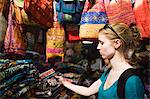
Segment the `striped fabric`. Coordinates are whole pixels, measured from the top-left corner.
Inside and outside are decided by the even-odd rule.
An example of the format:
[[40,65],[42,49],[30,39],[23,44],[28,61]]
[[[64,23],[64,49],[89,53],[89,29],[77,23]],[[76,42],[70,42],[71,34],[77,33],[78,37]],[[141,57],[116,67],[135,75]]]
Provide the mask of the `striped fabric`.
[[[97,38],[99,33],[98,31],[106,24],[108,20],[107,21],[107,16],[106,14],[104,5],[103,0],[95,0],[95,4],[94,5],[90,5],[92,4],[87,0],[86,0],[85,4],[81,17],[79,35],[81,39],[82,39],[88,38],[87,39],[91,38],[89,39],[93,38]],[[91,6],[93,7],[90,7]]]

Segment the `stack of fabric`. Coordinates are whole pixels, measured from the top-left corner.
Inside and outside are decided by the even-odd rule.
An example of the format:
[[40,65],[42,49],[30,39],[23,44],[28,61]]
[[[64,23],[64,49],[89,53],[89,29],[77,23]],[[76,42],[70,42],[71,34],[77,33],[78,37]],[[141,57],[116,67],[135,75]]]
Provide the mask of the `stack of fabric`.
[[[15,60],[5,59],[1,59],[0,62],[0,97],[5,98],[16,98],[20,97],[28,91],[33,88],[36,87],[36,78],[38,77],[37,74],[38,73],[36,68],[33,64],[32,60]],[[29,96],[24,96],[27,97]]]

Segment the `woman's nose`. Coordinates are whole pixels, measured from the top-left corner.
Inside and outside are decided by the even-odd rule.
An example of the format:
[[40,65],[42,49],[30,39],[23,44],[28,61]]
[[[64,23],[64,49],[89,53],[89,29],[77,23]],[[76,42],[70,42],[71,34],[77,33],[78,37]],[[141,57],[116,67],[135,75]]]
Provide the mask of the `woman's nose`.
[[97,47],[98,50],[100,50],[100,48],[101,44],[99,43]]

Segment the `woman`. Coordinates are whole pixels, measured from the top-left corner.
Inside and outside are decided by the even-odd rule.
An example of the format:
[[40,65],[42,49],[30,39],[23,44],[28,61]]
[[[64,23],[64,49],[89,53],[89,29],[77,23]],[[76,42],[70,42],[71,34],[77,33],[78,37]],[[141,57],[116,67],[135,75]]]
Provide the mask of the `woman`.
[[[121,23],[117,23],[112,25],[106,24],[102,30],[101,28],[98,39],[99,43],[97,47],[103,59],[108,59],[111,67],[111,69],[107,75],[105,71],[102,76],[89,87],[87,87],[75,85],[61,77],[56,76],[58,77],[56,78],[60,78],[60,80],[64,86],[77,93],[81,95],[88,96],[89,96],[98,92],[98,98],[101,99],[116,99],[118,98],[117,93],[117,86],[118,80],[121,74],[126,70],[130,68],[134,68],[127,62],[129,62],[128,55],[128,51],[132,51],[134,50],[130,50],[134,48],[133,45],[134,47],[132,40],[132,33],[130,29],[126,24]],[[129,77],[126,83],[125,90],[125,97],[128,99],[140,99],[144,97],[144,88],[141,80],[138,76],[134,75],[130,77]]]

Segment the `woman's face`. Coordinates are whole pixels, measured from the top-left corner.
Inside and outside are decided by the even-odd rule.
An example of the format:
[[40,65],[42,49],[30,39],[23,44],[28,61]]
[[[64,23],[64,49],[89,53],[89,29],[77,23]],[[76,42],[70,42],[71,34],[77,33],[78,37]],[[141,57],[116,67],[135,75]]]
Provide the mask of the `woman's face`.
[[110,59],[114,56],[115,50],[114,44],[113,40],[108,39],[105,35],[99,35],[98,41],[99,39],[99,45],[98,43],[97,49],[99,50],[100,54],[101,55],[103,59]]

